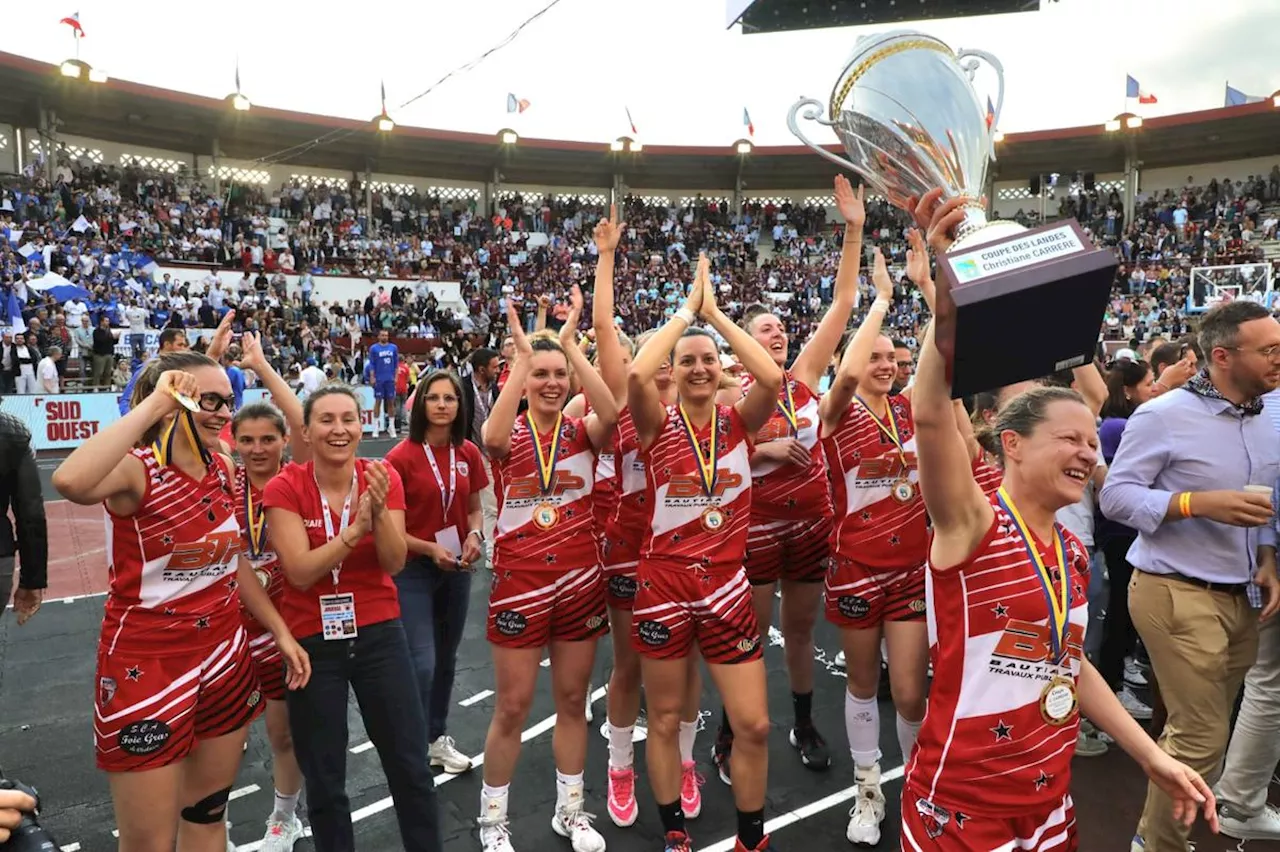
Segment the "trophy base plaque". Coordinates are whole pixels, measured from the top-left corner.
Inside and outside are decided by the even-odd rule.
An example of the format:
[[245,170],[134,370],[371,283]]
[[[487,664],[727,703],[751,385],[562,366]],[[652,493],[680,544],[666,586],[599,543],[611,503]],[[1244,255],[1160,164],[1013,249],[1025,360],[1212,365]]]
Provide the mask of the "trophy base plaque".
[[1096,247],[1075,220],[1064,220],[977,245],[966,239],[938,261],[936,342],[947,364],[952,398],[959,398],[1087,364],[1093,359],[1117,264],[1114,253]]

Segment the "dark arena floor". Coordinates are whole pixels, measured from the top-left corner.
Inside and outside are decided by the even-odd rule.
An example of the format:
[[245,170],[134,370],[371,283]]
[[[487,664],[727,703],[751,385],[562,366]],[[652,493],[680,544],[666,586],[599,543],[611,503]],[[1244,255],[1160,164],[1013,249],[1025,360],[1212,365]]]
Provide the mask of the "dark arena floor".
[[[41,461],[52,542],[49,601],[33,621],[20,630],[11,616],[0,621],[0,753],[7,776],[40,788],[44,807],[42,820],[65,852],[114,850],[112,811],[105,777],[94,769],[91,720],[94,656],[106,582],[101,509],[59,501],[47,484],[56,460]],[[790,699],[778,635],[766,650],[770,706],[776,708],[771,740],[767,827],[778,851],[851,849],[844,835],[854,782],[843,731],[843,673],[831,664],[837,649],[836,633],[824,624],[818,629],[814,715],[836,758],[825,774],[805,770],[787,742]],[[1073,787],[1083,852],[1125,852],[1136,825],[1146,784],[1135,764],[1116,749],[1102,757],[1075,759]],[[524,734],[525,747],[512,789],[510,810],[516,848],[522,852],[569,849],[568,842],[554,835],[549,824],[555,792],[550,733],[556,722],[548,693],[537,695]],[[470,622],[462,648],[449,728],[462,752],[479,757],[493,701],[491,672],[482,619],[488,583],[473,584]],[[605,807],[606,741],[597,733],[604,718],[603,696],[610,656],[608,641],[601,644],[593,686],[595,720],[587,764],[588,805],[612,852],[652,852],[661,848],[661,832],[646,783],[637,784],[642,816],[632,828],[618,829],[608,819]],[[402,850],[385,782],[353,700],[349,706],[351,729],[348,782],[359,849],[371,852]],[[272,801],[270,751],[261,722],[256,724],[231,798],[232,838],[241,852],[256,851]],[[701,852],[731,852],[736,818],[730,793],[711,769],[709,757],[719,701],[710,691],[703,698],[705,733],[700,733],[696,753],[706,781],[702,816],[689,826]],[[479,768],[463,775],[436,777],[447,850],[479,849],[473,822],[478,809],[481,778]],[[901,788],[902,759],[897,749],[892,710],[886,700],[882,710],[885,786],[890,805],[879,850],[898,850],[897,801]],[[1199,852],[1244,848],[1232,839],[1211,837],[1201,826],[1194,836]],[[1280,843],[1254,842],[1249,850],[1280,852]],[[366,442],[366,454],[381,455],[390,445]],[[637,745],[637,765],[643,769],[644,744]],[[310,851],[312,841],[305,839],[295,848]]]

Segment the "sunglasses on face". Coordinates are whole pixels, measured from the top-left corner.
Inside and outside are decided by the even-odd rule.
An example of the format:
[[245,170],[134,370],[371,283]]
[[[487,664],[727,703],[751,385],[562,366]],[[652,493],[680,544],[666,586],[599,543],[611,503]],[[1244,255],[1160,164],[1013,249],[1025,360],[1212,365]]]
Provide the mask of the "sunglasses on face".
[[224,396],[211,392],[200,394],[197,401],[201,410],[210,413],[215,413],[224,407],[231,413],[234,409],[235,396]]

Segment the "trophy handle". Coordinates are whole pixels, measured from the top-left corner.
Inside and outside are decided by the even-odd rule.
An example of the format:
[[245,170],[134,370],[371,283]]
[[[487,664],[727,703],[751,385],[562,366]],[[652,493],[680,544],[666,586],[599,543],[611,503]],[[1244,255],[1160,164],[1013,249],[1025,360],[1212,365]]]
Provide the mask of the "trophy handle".
[[[1001,62],[993,55],[985,51],[973,49],[962,49],[957,54],[957,60],[960,60],[960,66],[972,83],[978,64],[977,60],[982,60],[991,65],[997,74],[998,84],[998,91],[992,128],[998,128],[1003,105],[1003,100],[1005,91],[1003,67]],[[991,159],[995,159],[994,139],[989,139]],[[966,57],[970,60],[965,62]]]
[[835,125],[835,121],[822,118],[824,107],[820,101],[810,98],[801,98],[790,109],[787,119],[787,125],[791,132],[807,146],[817,153],[840,166],[851,171],[858,172],[857,168],[846,159],[832,153],[809,139],[798,126],[797,114],[804,110],[800,117],[804,119],[831,127]]

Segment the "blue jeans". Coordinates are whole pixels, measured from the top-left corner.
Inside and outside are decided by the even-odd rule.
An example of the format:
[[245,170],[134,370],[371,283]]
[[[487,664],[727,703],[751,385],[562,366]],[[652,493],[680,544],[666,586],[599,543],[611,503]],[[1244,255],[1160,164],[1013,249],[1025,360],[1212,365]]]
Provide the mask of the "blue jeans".
[[306,782],[308,808],[316,852],[352,852],[356,849],[349,800],[345,789],[348,740],[347,711],[349,689],[354,689],[368,736],[376,747],[390,790],[405,852],[442,852],[434,779],[428,766],[423,711],[412,680],[403,675],[410,665],[407,643],[400,621],[394,620],[360,627],[357,639],[326,642],[319,634],[299,639],[312,660],[312,678],[304,689],[286,693],[290,726],[298,761]]
[[446,724],[456,672],[456,658],[466,622],[472,577],[469,572],[440,570],[429,558],[418,556],[408,562],[402,572],[395,577],[400,599],[401,614],[422,704],[426,712],[428,741],[433,741],[446,733]]

